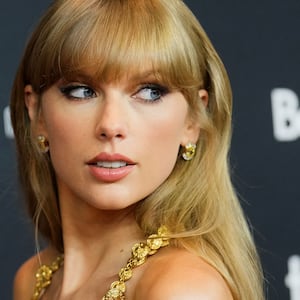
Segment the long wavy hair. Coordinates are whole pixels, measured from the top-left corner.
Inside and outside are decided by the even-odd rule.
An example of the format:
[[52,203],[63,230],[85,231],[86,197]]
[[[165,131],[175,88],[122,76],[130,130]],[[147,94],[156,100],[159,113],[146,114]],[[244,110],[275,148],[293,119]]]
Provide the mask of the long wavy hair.
[[[139,203],[136,212],[137,222],[146,234],[154,232],[161,224],[165,224],[171,231],[173,245],[186,248],[200,256],[220,272],[231,289],[234,299],[251,300],[264,300],[262,284],[262,272],[251,234],[230,179],[230,172],[228,164],[228,153],[231,136],[231,120],[232,98],[230,84],[223,64],[199,22],[181,0],[59,0],[53,2],[41,20],[29,41],[15,79],[11,99],[11,116],[16,140],[20,175],[27,201],[30,215],[39,230],[59,251],[63,251],[63,244],[60,214],[55,175],[49,156],[40,153],[24,101],[24,86],[30,84],[41,100],[43,92],[63,77],[67,78],[86,73],[97,80],[106,81],[117,80],[129,72],[138,73],[146,63],[151,65],[153,71],[160,81],[181,91],[189,105],[189,113],[200,125],[201,131],[194,160],[187,162],[182,160],[179,155],[174,169],[166,181],[154,192]],[[202,88],[208,90],[209,102],[206,108],[199,98],[198,91]]]

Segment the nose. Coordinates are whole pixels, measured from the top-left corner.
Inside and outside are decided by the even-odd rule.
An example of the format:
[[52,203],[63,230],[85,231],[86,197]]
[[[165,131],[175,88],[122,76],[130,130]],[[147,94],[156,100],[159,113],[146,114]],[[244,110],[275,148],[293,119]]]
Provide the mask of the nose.
[[100,105],[100,113],[98,117],[97,128],[96,130],[98,138],[102,140],[108,140],[117,139],[121,140],[125,138],[127,134],[128,130],[128,125],[127,120],[128,112],[126,108],[126,100],[119,95],[108,95],[103,100]]

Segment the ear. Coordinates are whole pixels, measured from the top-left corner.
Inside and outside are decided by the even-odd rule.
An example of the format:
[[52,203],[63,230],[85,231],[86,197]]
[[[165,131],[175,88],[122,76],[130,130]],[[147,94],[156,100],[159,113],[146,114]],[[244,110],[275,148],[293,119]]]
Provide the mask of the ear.
[[[184,137],[181,144],[183,146],[187,145],[188,143],[192,143],[196,144],[199,138],[200,132],[201,130],[199,120],[194,120],[196,119],[189,116],[188,117],[186,123],[185,134],[184,132]],[[204,89],[200,89],[198,93],[199,97],[202,102],[204,107],[207,107],[209,99],[208,92]]]
[[208,106],[209,96],[207,90],[203,89],[200,89],[198,93],[200,98],[202,101],[204,106],[206,107]]
[[26,85],[24,89],[25,104],[27,108],[28,114],[31,121],[31,122],[35,122],[38,111],[38,99],[36,94],[35,94],[31,85]]
[[32,128],[34,134],[43,134],[44,132],[42,117],[39,110],[39,97],[34,91],[31,85],[26,85],[24,89],[24,94],[25,100],[24,98],[25,103],[31,123],[31,130]]

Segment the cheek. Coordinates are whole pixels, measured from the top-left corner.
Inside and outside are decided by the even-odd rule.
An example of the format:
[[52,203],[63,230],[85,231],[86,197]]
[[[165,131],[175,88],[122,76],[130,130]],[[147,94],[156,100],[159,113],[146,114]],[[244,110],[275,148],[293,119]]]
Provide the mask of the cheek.
[[[161,169],[165,169],[165,172],[171,172],[176,162],[178,155],[179,149],[184,137],[185,131],[185,125],[186,115],[182,112],[184,112],[185,107],[182,107],[182,110],[169,110],[168,115],[164,114],[160,116],[156,116],[155,120],[151,122],[151,125],[146,127],[140,128],[140,136],[143,136],[146,145],[144,148],[148,151],[146,151],[151,159],[151,163],[157,166]],[[147,122],[143,123],[146,124]]]
[[73,125],[72,127],[72,122],[68,121],[67,117],[63,119],[58,116],[54,116],[56,117],[49,118],[46,122],[47,129],[49,142],[50,144],[50,149],[52,150],[58,147],[61,142],[64,142],[64,148],[68,141],[68,140],[72,139],[72,133],[75,131]]
[[88,130],[84,128],[89,124],[85,117],[80,117],[80,115],[75,113],[71,111],[66,111],[66,112],[59,107],[57,109],[54,105],[53,107],[49,105],[45,108],[46,113],[44,119],[45,128],[49,139],[50,144],[54,144],[62,140],[64,143],[68,143],[68,140],[76,138],[81,138],[82,134]]
[[157,116],[151,126],[153,130],[149,133],[152,133],[156,141],[161,143],[167,147],[167,148],[176,146],[176,149],[180,145],[185,132],[185,122],[187,113],[184,112],[188,111],[184,105],[167,110],[161,115]]
[[88,123],[86,122],[82,122],[77,116],[77,118],[71,114],[66,114],[49,111],[45,120],[45,125],[47,130],[47,134],[49,142],[51,159],[54,168],[57,172],[61,167],[65,167],[64,168],[73,164],[80,152],[84,153],[82,148],[85,143],[85,136],[88,131],[87,127]]

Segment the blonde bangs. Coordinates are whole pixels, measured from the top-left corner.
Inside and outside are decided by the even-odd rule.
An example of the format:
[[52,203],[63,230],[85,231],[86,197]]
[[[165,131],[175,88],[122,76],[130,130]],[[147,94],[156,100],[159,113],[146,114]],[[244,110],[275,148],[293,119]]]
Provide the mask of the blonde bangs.
[[192,40],[182,27],[176,25],[177,20],[165,11],[169,9],[167,3],[156,1],[138,1],[72,1],[72,12],[68,4],[69,15],[65,8],[58,12],[48,21],[54,26],[44,26],[53,30],[44,33],[44,42],[34,64],[42,67],[38,75],[35,67],[35,74],[37,81],[42,78],[44,82],[39,82],[37,86],[47,88],[62,77],[71,80],[81,75],[87,75],[94,80],[100,82],[106,82],[115,81],[130,75],[138,76],[146,71],[150,71],[159,80],[171,87],[184,90],[193,88],[197,89],[203,85],[203,80],[200,75],[199,68],[194,62],[199,61],[198,55],[194,52],[194,59],[191,59]]

